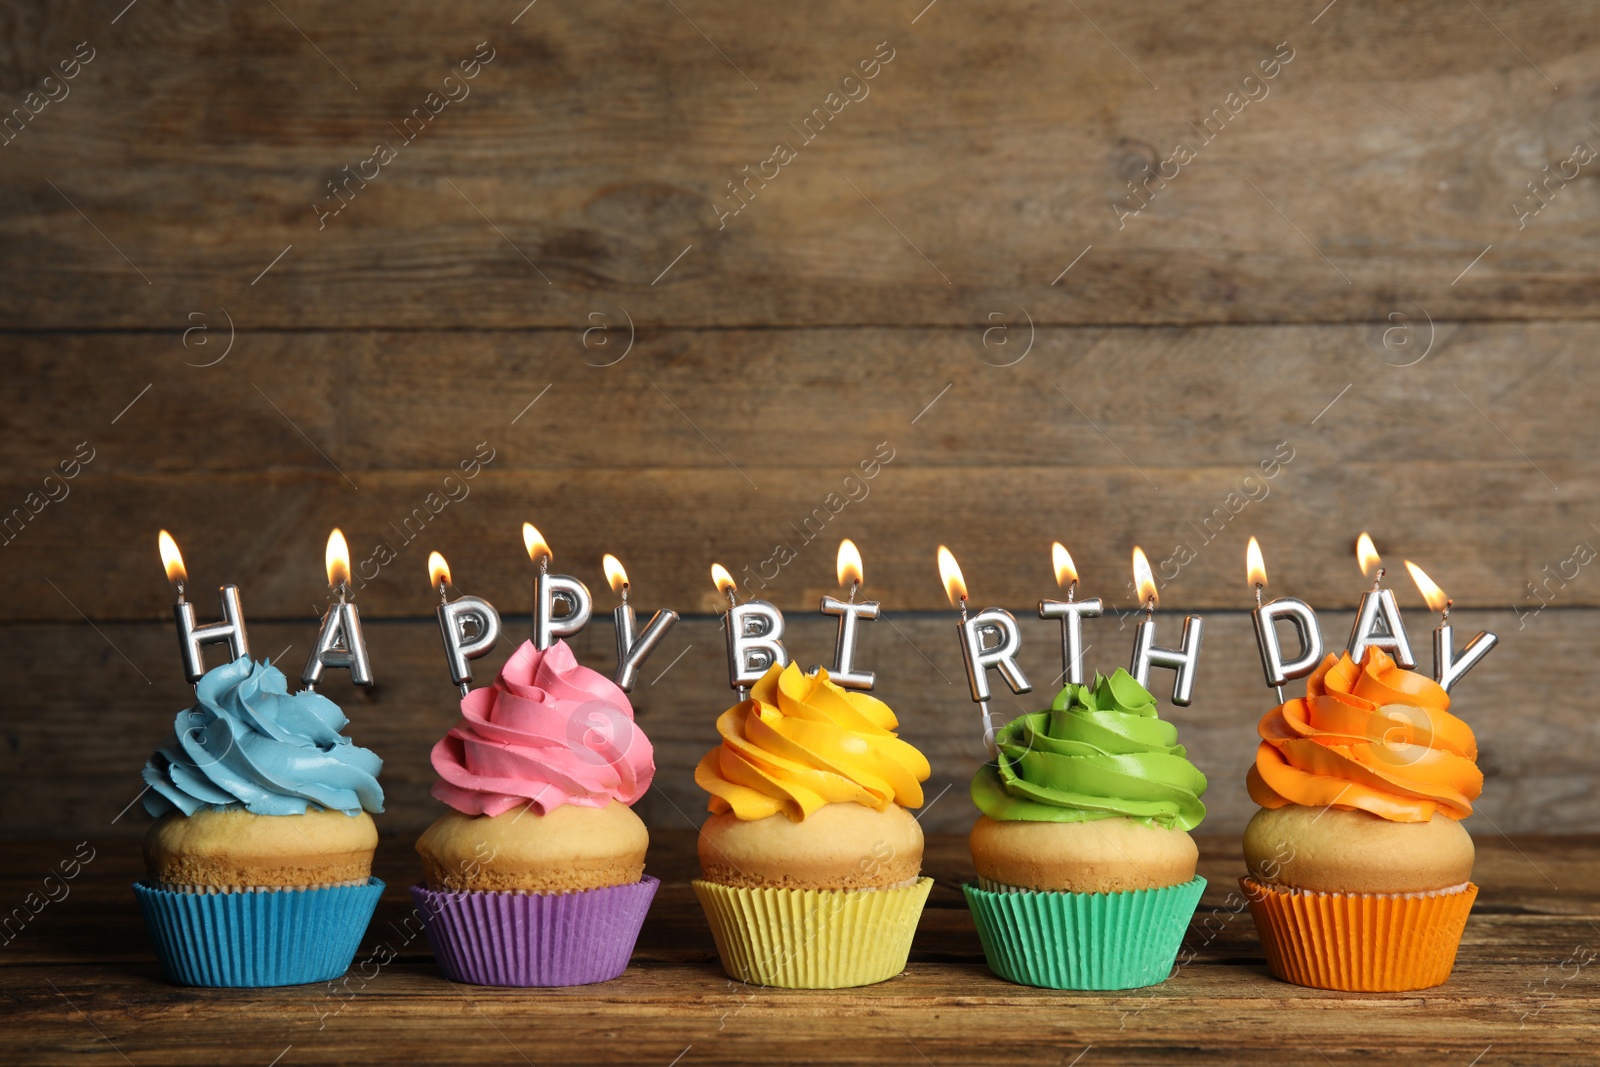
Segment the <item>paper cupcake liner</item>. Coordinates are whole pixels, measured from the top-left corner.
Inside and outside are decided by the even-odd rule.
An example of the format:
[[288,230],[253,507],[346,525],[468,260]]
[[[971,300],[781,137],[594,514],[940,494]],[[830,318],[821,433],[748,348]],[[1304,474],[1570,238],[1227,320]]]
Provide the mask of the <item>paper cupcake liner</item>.
[[620,976],[626,968],[659,880],[647,875],[640,882],[565,893],[528,893],[485,891],[434,891],[421,884],[411,887],[412,898],[425,920],[427,936],[442,971],[452,980],[477,985],[517,987],[550,987],[594,984]]
[[1199,876],[1177,886],[1107,893],[1020,890],[1006,885],[999,892],[969,884],[963,886],[990,969],[1000,977],[1024,985],[1065,990],[1119,990],[1159,984],[1169,978],[1181,944],[1207,881]]
[[725,973],[734,979],[755,985],[800,989],[829,989],[870,985],[895,976],[905,969],[917,923],[934,882],[924,876],[908,887],[848,890],[735,887],[698,879],[692,885],[708,919]]
[[1270,886],[1248,877],[1240,878],[1272,975],[1293,984],[1322,989],[1371,992],[1420,990],[1444,984],[1451,972],[1461,937],[1478,887],[1470,882],[1448,890],[1417,894],[1353,894],[1310,892]]
[[225,892],[176,892],[141,881],[133,886],[165,976],[176,984],[206,987],[264,987],[328,981],[344,974],[353,960],[384,888],[384,882],[372,877],[360,885],[297,887],[292,889]]

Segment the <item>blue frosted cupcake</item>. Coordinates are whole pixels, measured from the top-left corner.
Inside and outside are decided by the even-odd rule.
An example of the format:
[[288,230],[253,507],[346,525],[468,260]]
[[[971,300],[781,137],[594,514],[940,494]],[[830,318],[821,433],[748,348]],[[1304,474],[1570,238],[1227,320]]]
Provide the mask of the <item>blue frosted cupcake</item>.
[[378,833],[369,812],[382,812],[381,759],[339,733],[349,720],[331,700],[308,690],[290,695],[281,671],[243,657],[207,672],[196,687],[196,703],[177,714],[173,737],[152,756],[143,769],[145,810],[158,818],[144,842],[148,877],[134,887],[166,977],[183,985],[253,987],[306,983],[336,978],[349,968],[384,886],[370,874]]

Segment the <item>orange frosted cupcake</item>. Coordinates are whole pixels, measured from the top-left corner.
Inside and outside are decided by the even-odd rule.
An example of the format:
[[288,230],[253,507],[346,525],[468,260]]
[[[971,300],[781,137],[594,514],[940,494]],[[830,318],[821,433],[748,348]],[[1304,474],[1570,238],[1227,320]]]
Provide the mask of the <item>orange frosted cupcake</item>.
[[1328,657],[1308,680],[1306,696],[1288,701],[1262,717],[1256,761],[1246,779],[1251,798],[1263,807],[1247,827],[1243,845],[1250,874],[1242,880],[1271,972],[1280,979],[1310,987],[1354,991],[1416,990],[1447,981],[1477,888],[1470,880],[1475,848],[1460,822],[1470,814],[1483,782],[1473,730],[1447,710],[1451,699],[1442,687],[1422,674],[1402,669],[1381,649],[1369,648],[1359,666],[1348,655]]

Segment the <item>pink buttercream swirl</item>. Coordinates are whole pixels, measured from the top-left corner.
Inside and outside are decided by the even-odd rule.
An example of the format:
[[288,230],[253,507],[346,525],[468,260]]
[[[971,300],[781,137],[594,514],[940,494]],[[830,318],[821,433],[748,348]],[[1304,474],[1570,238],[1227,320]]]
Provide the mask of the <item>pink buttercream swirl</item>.
[[565,641],[557,641],[549,650],[539,650],[527,641],[511,656],[493,685],[472,690],[461,701],[462,719],[432,748],[431,761],[440,779],[431,790],[435,798],[464,813],[494,816],[526,803],[542,815],[563,804],[599,808],[615,800],[631,806],[648,789],[655,771],[652,746],[634,721],[632,707],[623,691],[606,677],[579,664]]

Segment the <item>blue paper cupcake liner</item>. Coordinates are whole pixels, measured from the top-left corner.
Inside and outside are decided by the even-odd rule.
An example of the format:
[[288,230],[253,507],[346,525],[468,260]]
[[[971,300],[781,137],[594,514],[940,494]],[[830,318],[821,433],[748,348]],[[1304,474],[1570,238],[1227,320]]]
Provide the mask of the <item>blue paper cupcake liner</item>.
[[1206,882],[1200,876],[1184,884],[1163,888],[1107,893],[1079,893],[1059,891],[990,891],[971,884],[963,886],[990,969],[1004,979],[1029,986],[1070,990],[1119,990],[1159,984],[1168,978]]
[[660,880],[646,875],[639,882],[564,893],[525,893],[490,891],[433,891],[422,885],[411,886],[412,898],[425,920],[427,936],[442,971],[451,980],[476,985],[518,987],[554,987],[593,984],[619,977],[625,970]]
[[338,978],[350,967],[385,885],[372,877],[363,885],[249,890],[220,893],[174,892],[141,881],[133,886],[165,976],[176,984],[204,987],[262,987],[310,983]]

